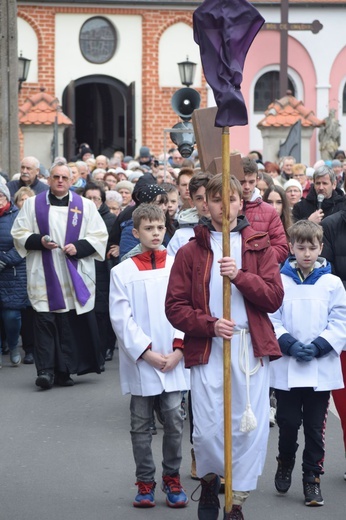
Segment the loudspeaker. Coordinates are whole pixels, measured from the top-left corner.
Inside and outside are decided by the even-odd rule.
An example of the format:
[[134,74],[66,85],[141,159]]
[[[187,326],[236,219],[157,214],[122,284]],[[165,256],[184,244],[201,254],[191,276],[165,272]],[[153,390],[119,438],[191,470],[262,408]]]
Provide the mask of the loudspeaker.
[[189,121],[190,120],[195,109],[198,109],[200,105],[200,94],[195,90],[191,88],[182,88],[177,91],[173,94],[171,101],[171,105],[173,109],[178,116],[185,121]]
[[173,130],[177,130],[170,133],[170,137],[173,143],[177,146],[180,153],[183,158],[186,158],[190,157],[193,151],[195,140],[194,132],[192,122],[186,122],[174,124]]

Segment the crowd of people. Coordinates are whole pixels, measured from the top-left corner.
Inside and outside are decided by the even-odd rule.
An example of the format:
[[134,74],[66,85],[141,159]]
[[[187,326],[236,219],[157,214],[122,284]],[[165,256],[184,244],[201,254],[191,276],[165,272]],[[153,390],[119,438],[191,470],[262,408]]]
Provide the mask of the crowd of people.
[[[181,449],[187,391],[192,461],[191,477],[200,480],[198,520],[217,520],[220,506],[219,495],[224,483],[223,340],[232,341],[232,510],[224,512],[224,519],[244,520],[243,504],[263,471],[270,425],[277,423],[279,431],[275,489],[283,495],[289,491],[296,459],[298,431],[303,424],[305,441],[302,459],[304,505],[322,507],[321,476],[324,472],[325,428],[331,392],[340,417],[346,453],[346,251],[346,156],[340,149],[332,161],[318,161],[312,166],[299,163],[291,156],[281,158],[277,163],[265,161],[258,150],[241,157],[243,177],[230,177],[230,221],[231,257],[222,256],[222,176],[200,170],[197,150],[186,160],[175,147],[167,155],[153,156],[148,146],[142,146],[137,157],[126,156],[119,150],[110,157],[94,154],[88,143],[82,143],[75,158],[56,157],[48,171],[36,157],[24,157],[19,172],[10,178],[0,173],[0,368],[7,352],[12,367],[34,363],[37,371],[35,385],[42,390],[75,385],[73,374],[102,373],[118,348],[122,393],[131,395],[131,435],[138,490],[133,505],[139,508],[155,507],[156,469],[150,442],[156,432],[155,414],[163,425],[162,490],[169,508],[185,507],[189,502],[180,479]],[[230,320],[223,317],[222,298],[223,280],[226,276],[232,287]],[[24,356],[18,346],[21,337]]]

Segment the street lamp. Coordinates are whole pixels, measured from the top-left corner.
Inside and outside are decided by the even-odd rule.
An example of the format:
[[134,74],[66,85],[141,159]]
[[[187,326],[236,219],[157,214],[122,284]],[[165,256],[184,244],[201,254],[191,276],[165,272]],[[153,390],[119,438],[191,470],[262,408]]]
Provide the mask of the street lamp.
[[18,89],[19,93],[22,87],[22,83],[26,81],[28,76],[30,65],[31,60],[23,57],[21,51],[20,53],[20,57],[18,57]]
[[188,87],[193,84],[194,80],[196,66],[197,64],[193,62],[190,62],[188,57],[187,55],[186,61],[185,61],[178,63],[179,72],[181,81],[181,83],[187,87]]
[[184,122],[174,125],[170,134],[171,141],[177,146],[182,157],[187,158],[191,156],[195,141],[194,131],[192,123],[190,121],[194,110],[199,108],[200,102],[200,94],[189,86],[193,84],[196,66],[197,64],[189,61],[188,55],[186,61],[178,63],[179,71],[181,82],[187,88],[181,88],[172,96],[171,103],[172,107],[175,112]]

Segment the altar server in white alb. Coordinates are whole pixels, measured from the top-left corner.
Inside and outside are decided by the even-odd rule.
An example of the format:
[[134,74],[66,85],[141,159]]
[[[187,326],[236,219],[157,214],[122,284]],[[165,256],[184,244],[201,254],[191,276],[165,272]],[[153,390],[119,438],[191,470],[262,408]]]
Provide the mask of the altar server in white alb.
[[[256,489],[257,481],[263,470],[266,454],[269,431],[269,359],[280,357],[280,350],[267,313],[275,311],[282,303],[283,291],[277,262],[267,234],[253,230],[243,215],[238,216],[242,208],[242,189],[238,180],[231,176],[230,181],[229,212],[229,226],[232,257],[223,257],[222,241],[223,213],[222,174],[212,176],[206,187],[206,198],[211,220],[194,227],[195,237],[178,250],[171,273],[167,291],[166,312],[169,321],[176,327],[185,332],[184,343],[185,366],[190,368],[192,405],[194,426],[193,439],[198,477],[200,477],[201,491],[198,507],[198,520],[217,520],[219,516],[220,475],[224,475],[223,339],[231,340],[232,360],[232,510],[223,517],[228,520],[244,520],[243,505],[251,490]],[[231,319],[223,318],[222,296],[223,276],[232,284]]]
[[164,307],[168,280],[173,260],[161,244],[165,234],[165,215],[159,206],[152,204],[142,204],[133,212],[134,236],[141,242],[127,256],[128,258],[112,269],[110,288],[110,318],[119,343],[120,382],[123,394],[131,394],[131,437],[136,469],[138,492],[133,503],[134,507],[146,508],[155,506],[155,465],[151,448],[152,435],[149,427],[152,419],[155,396],[159,396],[161,413],[164,419],[162,474],[162,489],[166,494],[166,502],[169,507],[178,508],[186,506],[188,499],[181,485],[179,472],[182,458],[182,445],[183,420],[181,406],[181,391],[189,389],[189,375],[183,364],[183,333],[173,328],[166,318]]
[[285,293],[283,304],[271,317],[283,356],[283,357],[271,363],[271,385],[275,390],[277,401],[277,423],[279,427],[279,444],[278,465],[275,477],[275,486],[279,493],[286,493],[291,486],[291,477],[296,458],[298,430],[303,423],[305,439],[302,465],[305,506],[320,506],[324,504],[320,488],[320,476],[324,473],[325,431],[330,395],[330,390],[338,389],[344,386],[340,360],[340,354],[345,344],[346,336],[346,292],[340,279],[331,274],[331,265],[323,258],[319,257],[322,250],[323,230],[321,226],[307,220],[301,220],[294,224],[289,230],[291,256],[280,269]]
[[36,385],[43,389],[50,389],[54,383],[63,386],[71,386],[75,383],[69,375],[74,374],[80,375],[92,372],[100,373],[101,358],[99,352],[99,342],[94,312],[95,288],[95,260],[104,260],[108,235],[104,222],[98,213],[95,204],[71,191],[72,172],[66,164],[58,162],[51,166],[49,181],[50,189],[27,200],[20,212],[12,229],[15,246],[21,256],[26,257],[28,284],[28,296],[35,312],[34,323],[35,350],[34,355],[37,372]]

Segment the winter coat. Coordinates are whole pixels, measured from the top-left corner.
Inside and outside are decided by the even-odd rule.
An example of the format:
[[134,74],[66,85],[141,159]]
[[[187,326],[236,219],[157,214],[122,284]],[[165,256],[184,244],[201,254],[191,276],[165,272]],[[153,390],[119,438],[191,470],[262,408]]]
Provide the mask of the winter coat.
[[25,259],[20,256],[14,246],[13,239],[11,235],[11,230],[13,223],[19,212],[19,210],[12,202],[9,210],[0,217],[0,262],[4,262],[6,266],[0,270],[0,309],[22,309],[29,305],[27,294],[27,288],[26,265]]
[[[209,304],[210,297],[209,290],[213,254],[210,242],[210,231],[206,225],[197,225],[195,229],[195,239],[191,240],[177,252],[170,277],[166,300],[166,315],[174,327],[185,332],[184,345],[185,364],[187,368],[196,365],[208,363],[211,349],[212,338],[215,337],[214,325],[218,318],[211,315]],[[238,220],[240,224],[242,239],[242,267],[232,282],[243,295],[255,357],[269,356],[276,358],[281,356],[280,349],[274,334],[272,325],[268,317],[267,312],[273,312],[281,305],[283,298],[283,290],[277,261],[270,245],[268,234],[256,232],[249,226],[245,218],[241,216]]]
[[[96,282],[95,307],[95,312],[100,313],[109,313],[109,293],[110,273],[110,269],[113,267],[112,260],[105,259],[104,261],[99,261],[95,260]],[[107,228],[109,234],[117,216],[111,213],[107,205],[103,203],[98,210]],[[108,252],[109,247],[107,247]]]
[[[305,199],[303,197],[298,203],[294,205],[292,213],[294,222],[303,219],[308,219],[311,214],[315,212],[318,208],[317,194],[313,184],[308,194]],[[323,200],[321,207],[324,213],[324,218],[333,214],[345,208],[346,208],[346,198],[344,193],[340,189],[336,188],[332,193],[332,196]]]
[[346,209],[345,209],[322,220],[322,225],[324,233],[322,256],[326,258],[332,265],[332,272],[336,275],[340,277],[346,290]]
[[279,264],[285,261],[289,253],[286,234],[279,216],[275,209],[269,204],[263,201],[256,187],[251,201],[244,201],[243,212],[250,224],[252,229],[256,231],[267,232],[270,240],[270,244],[275,252],[276,258]]
[[12,198],[13,198],[16,192],[22,187],[28,187],[34,191],[36,195],[37,194],[41,193],[41,192],[49,190],[49,185],[45,183],[40,181],[38,177],[34,180],[34,181],[30,186],[26,186],[20,179],[18,180],[13,180],[7,183],[6,187],[7,186],[10,192]]

